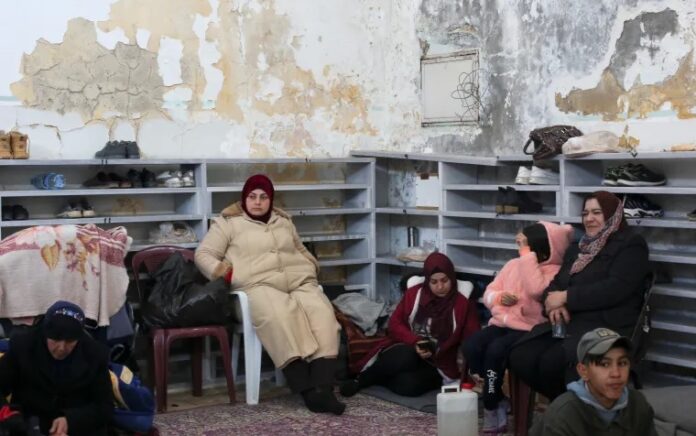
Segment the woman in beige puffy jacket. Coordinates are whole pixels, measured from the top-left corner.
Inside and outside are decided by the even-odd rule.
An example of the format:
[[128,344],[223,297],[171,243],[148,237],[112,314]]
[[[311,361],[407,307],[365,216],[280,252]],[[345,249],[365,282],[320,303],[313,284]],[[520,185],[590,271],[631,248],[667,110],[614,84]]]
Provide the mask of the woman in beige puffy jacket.
[[332,389],[338,345],[338,325],[330,302],[317,284],[318,263],[303,245],[289,215],[280,209],[273,207],[274,188],[270,179],[263,175],[254,175],[247,180],[243,188],[241,201],[234,203],[223,210],[220,217],[214,219],[210,229],[196,251],[195,258],[196,266],[210,279],[224,277],[230,282],[234,270],[232,288],[243,290],[248,296],[252,321],[259,339],[277,367],[282,368],[292,391],[301,394],[308,409],[314,412],[330,412],[341,415],[346,405],[337,400]]

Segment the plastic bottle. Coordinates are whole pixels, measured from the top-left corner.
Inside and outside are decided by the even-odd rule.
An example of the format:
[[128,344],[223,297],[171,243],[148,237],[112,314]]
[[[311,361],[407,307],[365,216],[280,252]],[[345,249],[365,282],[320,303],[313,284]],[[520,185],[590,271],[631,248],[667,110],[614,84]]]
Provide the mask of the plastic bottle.
[[460,386],[456,385],[450,385],[442,386],[442,390],[437,396],[437,432],[438,436],[478,436],[478,395],[472,391],[473,385],[464,383]]

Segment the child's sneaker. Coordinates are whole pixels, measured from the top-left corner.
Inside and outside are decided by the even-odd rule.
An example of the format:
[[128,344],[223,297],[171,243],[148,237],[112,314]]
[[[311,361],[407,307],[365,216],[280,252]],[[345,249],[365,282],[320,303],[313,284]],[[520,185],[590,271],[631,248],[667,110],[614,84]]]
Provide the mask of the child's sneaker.
[[487,435],[497,435],[499,430],[498,415],[498,409],[490,410],[484,409],[483,420],[482,434]]
[[74,203],[67,203],[64,207],[57,215],[57,217],[62,218],[78,218],[82,217],[82,211],[80,207]]
[[181,178],[184,187],[194,187],[195,185],[195,179],[193,170],[188,170],[184,172],[183,171],[183,176]]

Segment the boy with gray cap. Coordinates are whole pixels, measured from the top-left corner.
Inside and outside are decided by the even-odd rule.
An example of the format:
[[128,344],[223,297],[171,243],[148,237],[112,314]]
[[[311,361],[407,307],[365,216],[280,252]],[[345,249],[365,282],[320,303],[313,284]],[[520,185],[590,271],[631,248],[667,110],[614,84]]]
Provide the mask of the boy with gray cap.
[[653,420],[653,410],[641,393],[627,386],[630,369],[630,358],[631,344],[630,340],[609,329],[597,328],[583,335],[577,347],[577,370],[582,378],[567,385],[568,391],[554,400],[543,416],[530,431],[531,436],[590,435],[623,435],[628,436],[643,435],[650,436],[657,435]]

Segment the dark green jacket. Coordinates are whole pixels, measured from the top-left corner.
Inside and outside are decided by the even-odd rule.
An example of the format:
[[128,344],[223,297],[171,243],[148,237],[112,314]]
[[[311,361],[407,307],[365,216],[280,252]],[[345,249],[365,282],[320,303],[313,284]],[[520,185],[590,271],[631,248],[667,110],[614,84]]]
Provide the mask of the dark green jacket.
[[567,392],[557,398],[549,407],[541,419],[530,430],[530,436],[657,436],[653,420],[654,414],[652,408],[641,393],[629,387],[629,397],[627,407],[621,410],[613,422],[606,424],[598,415],[595,408],[583,402],[572,392]]

